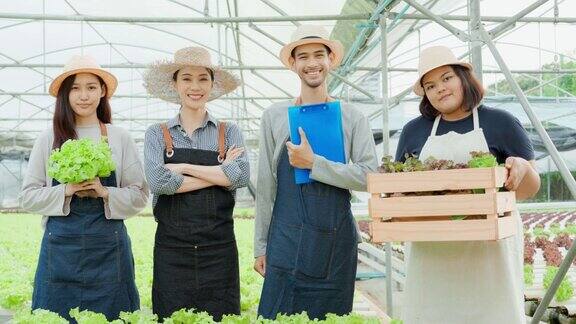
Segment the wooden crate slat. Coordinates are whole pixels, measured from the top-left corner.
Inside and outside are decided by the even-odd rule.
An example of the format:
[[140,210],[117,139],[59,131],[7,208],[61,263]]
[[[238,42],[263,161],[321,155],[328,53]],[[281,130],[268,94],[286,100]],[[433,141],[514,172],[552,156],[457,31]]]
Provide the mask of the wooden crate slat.
[[516,222],[519,221],[514,218],[519,216],[517,214],[516,216],[500,217],[498,220],[498,238],[501,239],[509,237],[517,234],[517,228]]
[[497,200],[496,204],[497,208],[497,213],[502,214],[506,212],[510,212],[516,210],[516,198],[515,192],[498,192],[497,195]]
[[371,216],[376,219],[382,218],[403,217],[467,215],[481,215],[493,213],[501,214],[515,210],[516,208],[515,192],[496,192],[498,193],[480,194],[444,195],[430,196],[410,196],[398,197],[376,198],[373,197],[369,199],[369,211]]
[[372,242],[407,241],[459,241],[482,240],[495,240],[507,237],[512,235],[516,232],[510,225],[511,221],[502,219],[507,218],[512,219],[512,217],[505,217],[498,219],[506,228],[497,235],[495,222],[487,220],[442,221],[410,222],[371,222]]
[[492,168],[478,168],[447,170],[424,171],[414,172],[390,173],[370,173],[367,175],[368,179],[368,193],[395,193],[410,192],[431,191],[454,190],[476,189],[483,188],[495,188],[502,187],[506,177],[506,169],[502,167],[496,167]]
[[468,194],[448,195],[426,196],[411,196],[380,198],[376,199],[372,198],[369,199],[369,209],[370,215],[374,218],[382,218],[386,219],[394,217],[444,216],[467,215],[484,215],[492,213],[496,213],[496,194]]

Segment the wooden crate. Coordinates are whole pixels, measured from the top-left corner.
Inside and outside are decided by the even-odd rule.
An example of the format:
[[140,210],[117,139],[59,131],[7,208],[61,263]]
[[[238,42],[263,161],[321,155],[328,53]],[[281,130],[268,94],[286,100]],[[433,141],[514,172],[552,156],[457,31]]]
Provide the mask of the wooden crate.
[[[372,218],[370,229],[373,242],[408,241],[463,241],[496,240],[515,235],[517,231],[511,212],[516,209],[515,192],[498,192],[498,188],[502,187],[507,177],[507,170],[502,167],[481,168],[393,173],[368,173],[368,192],[372,194],[369,203],[369,212]],[[452,190],[467,190],[470,189],[484,189],[484,193],[407,196],[396,195],[400,193],[421,192]],[[452,215],[476,215],[463,220],[451,220]]]

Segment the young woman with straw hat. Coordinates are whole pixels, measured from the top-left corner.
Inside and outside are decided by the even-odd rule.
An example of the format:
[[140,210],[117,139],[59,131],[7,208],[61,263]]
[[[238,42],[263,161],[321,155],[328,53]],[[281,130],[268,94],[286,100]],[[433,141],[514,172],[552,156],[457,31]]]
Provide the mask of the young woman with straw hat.
[[162,61],[154,63],[145,74],[145,87],[150,95],[181,105],[179,114],[167,122],[151,126],[145,134],[145,169],[153,194],[154,215],[158,223],[155,240],[154,257],[154,272],[152,298],[154,312],[162,319],[183,308],[193,308],[199,311],[206,311],[218,321],[226,314],[240,314],[240,304],[238,255],[234,232],[232,215],[235,202],[235,190],[249,183],[249,166],[241,131],[235,124],[220,122],[208,111],[206,103],[234,90],[240,84],[235,76],[211,63],[210,55],[204,48],[190,47],[176,51],[173,61]]
[[[466,163],[471,157],[469,153],[473,151],[491,152],[510,171],[505,186],[507,190],[515,190],[517,199],[527,199],[539,190],[540,178],[534,167],[534,153],[526,132],[518,120],[508,112],[482,105],[483,90],[478,80],[474,77],[471,65],[457,60],[451,50],[442,46],[434,46],[421,51],[419,66],[419,76],[413,87],[415,93],[421,97],[420,110],[422,115],[407,123],[402,131],[395,158],[402,162],[406,154],[416,154],[422,162],[429,157],[452,160],[458,163]],[[517,211],[513,216],[517,222],[518,232],[517,236],[497,241],[441,242],[416,242],[407,247],[407,275],[402,316],[406,324],[419,323],[524,323],[523,270],[523,229],[520,217]]]
[[[134,267],[130,241],[123,220],[136,214],[145,207],[148,196],[148,189],[137,149],[128,132],[111,124],[111,113],[109,101],[117,86],[117,80],[113,75],[102,69],[90,56],[74,56],[66,65],[63,72],[50,84],[49,93],[56,98],[53,126],[38,137],[32,150],[20,198],[23,210],[44,215],[43,220],[44,232],[34,284],[32,308],[51,310],[70,320],[69,309],[77,307],[103,313],[110,320],[116,319],[121,311],[134,311],[139,309],[139,297],[134,280]],[[52,150],[61,146],[67,139],[89,138],[98,141],[107,138],[116,170],[108,177],[95,179],[78,184],[62,184],[48,176],[47,162]]]

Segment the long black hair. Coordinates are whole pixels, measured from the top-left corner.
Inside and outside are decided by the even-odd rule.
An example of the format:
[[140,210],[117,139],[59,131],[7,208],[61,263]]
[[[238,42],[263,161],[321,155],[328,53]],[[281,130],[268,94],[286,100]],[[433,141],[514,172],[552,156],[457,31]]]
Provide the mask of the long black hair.
[[[53,119],[53,125],[54,137],[53,148],[59,148],[67,139],[77,139],[75,115],[69,100],[69,95],[77,75],[70,75],[62,83],[57,94]],[[102,96],[97,109],[97,116],[100,122],[107,124],[107,123],[111,123],[111,109],[107,96]],[[100,84],[107,91],[104,81],[97,75]]]

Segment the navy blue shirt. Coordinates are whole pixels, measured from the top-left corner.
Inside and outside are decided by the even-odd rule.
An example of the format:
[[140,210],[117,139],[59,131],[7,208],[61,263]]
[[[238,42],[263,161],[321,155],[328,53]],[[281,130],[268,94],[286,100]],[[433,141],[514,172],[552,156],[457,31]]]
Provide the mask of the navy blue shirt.
[[[529,161],[534,159],[534,153],[532,145],[525,130],[518,119],[506,111],[481,105],[478,109],[479,125],[482,129],[490,151],[497,159],[498,163],[504,163],[507,157],[520,157]],[[404,162],[406,153],[419,155],[433,127],[434,119],[430,120],[420,116],[408,122],[404,127],[401,133],[396,153],[396,160]],[[440,120],[436,135],[442,135],[452,131],[462,134],[473,130],[473,117],[471,113],[469,116],[461,120],[453,121]]]

